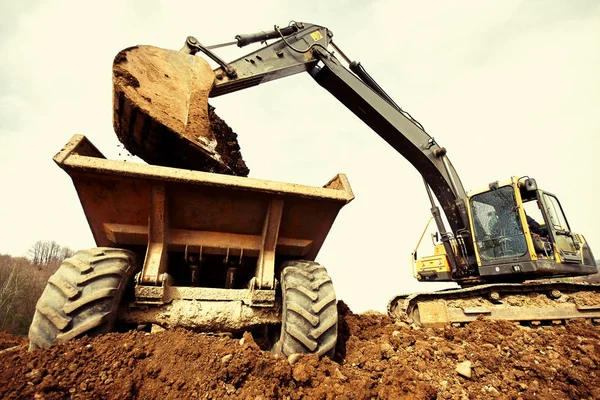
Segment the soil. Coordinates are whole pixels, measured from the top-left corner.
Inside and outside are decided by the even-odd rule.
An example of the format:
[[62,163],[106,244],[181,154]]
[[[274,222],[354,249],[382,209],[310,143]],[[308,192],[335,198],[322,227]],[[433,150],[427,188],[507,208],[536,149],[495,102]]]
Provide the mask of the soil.
[[215,113],[215,108],[208,104],[208,114],[210,125],[210,131],[217,141],[216,151],[221,157],[225,165],[229,166],[232,174],[239,176],[248,176],[249,170],[243,159],[237,138],[237,134],[233,131],[231,127]]
[[0,332],[0,350],[2,350],[16,346],[22,345],[28,343],[27,339],[11,335],[8,333],[4,331]]
[[[181,329],[151,333],[132,331],[76,340],[44,350],[29,352],[22,346],[0,353],[0,397],[8,399],[59,399],[74,398],[97,399],[348,399],[593,399],[600,398],[600,330],[588,321],[572,321],[563,326],[528,328],[511,322],[478,320],[462,328],[425,329],[394,322],[386,315],[376,313],[354,314],[340,301],[339,341],[334,359],[303,356],[291,362],[261,349],[250,333],[244,333],[243,339],[195,333]],[[459,365],[467,370],[462,372],[470,378],[461,375],[456,371]],[[1,344],[9,339],[8,335],[1,334]]]
[[204,59],[179,52],[150,46],[133,46],[118,53],[113,62],[113,123],[115,132],[127,150],[150,164],[243,176],[247,176],[249,171],[242,157],[236,135],[229,126],[214,113],[214,108],[207,103],[215,79],[214,72]]

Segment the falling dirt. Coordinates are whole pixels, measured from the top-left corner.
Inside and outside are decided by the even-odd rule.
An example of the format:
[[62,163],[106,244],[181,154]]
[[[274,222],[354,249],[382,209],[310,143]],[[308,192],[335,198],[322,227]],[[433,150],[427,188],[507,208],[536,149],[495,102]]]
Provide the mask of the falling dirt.
[[[151,333],[133,331],[77,340],[45,350],[25,351],[23,346],[14,351],[0,353],[0,397],[8,399],[67,399],[74,398],[97,399],[370,399],[599,399],[600,329],[587,321],[571,321],[566,326],[530,328],[504,321],[476,321],[462,328],[422,329],[394,323],[388,316],[376,313],[354,314],[340,301],[339,341],[334,360],[304,356],[294,363],[260,349],[251,335],[245,332],[243,339],[199,334],[180,329]],[[470,378],[460,375],[456,369],[459,364],[466,365]],[[0,338],[4,344],[8,336],[3,334]]]
[[215,108],[208,104],[208,113],[210,125],[210,130],[217,140],[216,152],[222,157],[224,163],[230,167],[235,173],[235,175],[242,176],[248,176],[249,170],[242,157],[239,144],[237,139],[237,135],[228,124],[215,113]]

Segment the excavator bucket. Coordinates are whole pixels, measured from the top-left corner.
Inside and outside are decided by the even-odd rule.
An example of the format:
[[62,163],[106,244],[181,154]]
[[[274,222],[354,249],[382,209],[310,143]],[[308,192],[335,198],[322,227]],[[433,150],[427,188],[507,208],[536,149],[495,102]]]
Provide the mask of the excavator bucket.
[[214,108],[208,104],[208,97],[216,78],[209,64],[201,58],[186,53],[149,46],[135,46],[123,50],[115,57],[113,65],[113,123],[116,134],[127,150],[150,164],[242,176],[247,176],[249,171],[242,158],[236,135],[214,112]]

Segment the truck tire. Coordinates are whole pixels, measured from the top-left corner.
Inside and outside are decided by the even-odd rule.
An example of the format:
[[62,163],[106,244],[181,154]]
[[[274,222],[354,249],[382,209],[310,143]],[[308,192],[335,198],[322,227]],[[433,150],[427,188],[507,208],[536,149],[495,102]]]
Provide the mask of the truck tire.
[[49,279],[48,283],[36,305],[36,310],[29,330],[30,350],[45,348],[57,343],[62,343],[71,339],[85,335],[93,336],[111,331],[116,320],[119,306],[125,290],[132,278],[135,268],[135,254],[127,250],[108,248],[96,248],[77,252],[73,257],[64,260],[60,267]]
[[315,262],[299,260],[283,263],[281,275],[282,307],[282,322],[279,337],[272,349],[273,353],[289,356],[293,354],[317,354],[321,356],[325,355],[332,359],[334,354],[337,337],[337,328],[338,316],[336,298],[332,282],[325,268]]

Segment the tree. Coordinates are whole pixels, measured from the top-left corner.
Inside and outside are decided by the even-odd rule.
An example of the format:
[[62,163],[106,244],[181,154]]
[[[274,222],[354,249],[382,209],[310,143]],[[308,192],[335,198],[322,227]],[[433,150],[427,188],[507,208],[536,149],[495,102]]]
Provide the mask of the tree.
[[73,255],[73,251],[69,248],[58,244],[54,241],[38,241],[28,250],[28,258],[22,257],[12,257],[8,255],[0,255],[0,331],[5,330],[13,334],[26,336],[34,314],[37,301],[46,286],[48,279],[58,268],[63,260]]
[[50,276],[54,273],[58,265],[44,265],[36,266],[29,260],[23,257],[13,257],[6,255],[0,255],[0,331],[5,330],[16,335],[26,335],[34,313],[36,302],[44,289]]
[[13,314],[13,310],[17,305],[15,299],[18,298],[19,293],[23,290],[24,282],[22,274],[19,274],[18,263],[14,262],[0,270],[0,313],[3,317],[0,321],[0,330],[6,330],[11,320],[7,317]]
[[34,265],[39,265],[60,264],[65,259],[72,256],[75,252],[71,249],[60,245],[54,241],[43,241],[39,240],[28,250],[28,255]]

